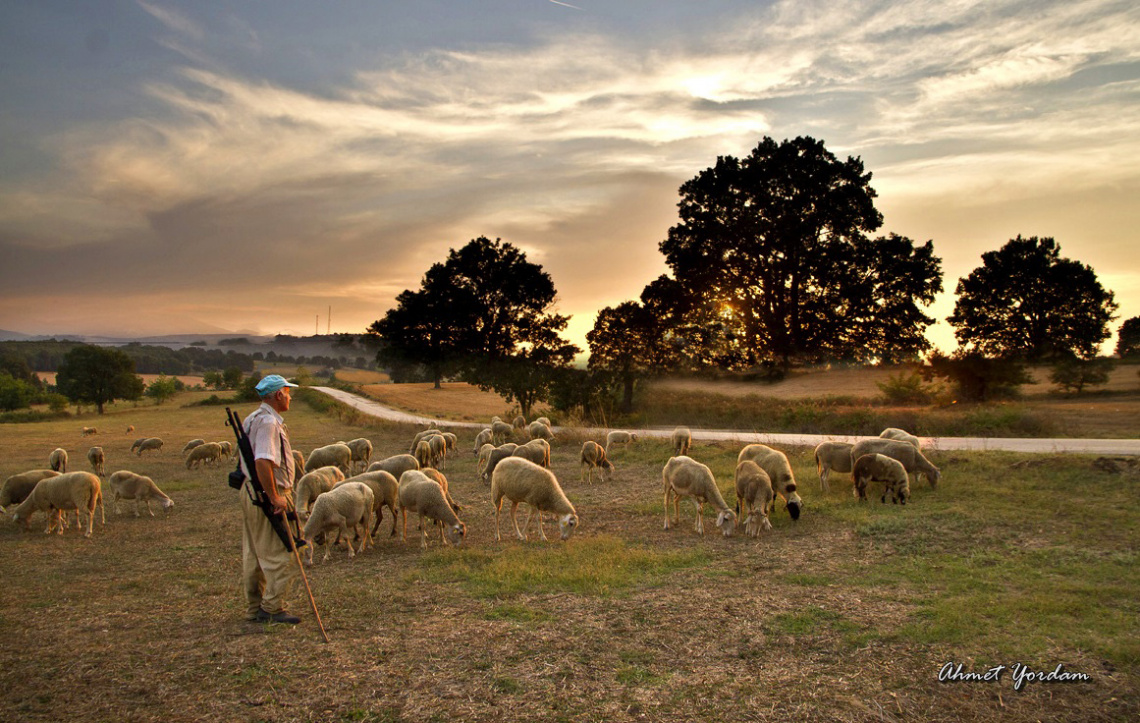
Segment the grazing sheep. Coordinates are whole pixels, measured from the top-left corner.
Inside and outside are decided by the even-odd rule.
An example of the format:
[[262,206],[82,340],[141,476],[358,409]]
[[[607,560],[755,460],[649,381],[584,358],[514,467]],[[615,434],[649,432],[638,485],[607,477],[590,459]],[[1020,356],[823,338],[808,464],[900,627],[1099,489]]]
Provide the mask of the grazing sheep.
[[683,456],[687,455],[691,445],[692,438],[691,431],[686,427],[677,427],[671,435],[671,440],[674,456]]
[[107,483],[111,490],[116,514],[120,514],[119,499],[135,501],[135,516],[140,517],[140,503],[144,503],[150,516],[155,516],[150,506],[150,501],[154,499],[159,501],[166,514],[170,512],[174,505],[173,500],[160,490],[151,478],[125,470],[120,470],[110,475]]
[[446,450],[448,454],[455,453],[458,439],[456,434],[449,432],[443,432],[442,435],[446,442]]
[[917,449],[921,449],[921,444],[918,437],[898,428],[887,428],[880,433],[880,438],[906,442],[912,445]]
[[0,488],[0,512],[11,505],[23,502],[42,479],[58,476],[62,473],[53,470],[45,469],[31,470],[8,477]]
[[491,428],[485,428],[476,435],[474,444],[473,453],[474,455],[478,456],[483,445],[490,443],[492,435]]
[[931,488],[936,488],[940,478],[940,471],[916,448],[908,442],[879,438],[860,440],[852,447],[851,454],[853,460],[868,454],[880,453],[895,459],[901,462],[908,473],[915,475],[915,482],[920,473],[926,477]]
[[373,446],[370,440],[363,438],[357,438],[346,443],[350,450],[353,471],[359,466],[362,471],[368,466],[373,450]]
[[438,434],[427,437],[426,441],[430,449],[431,467],[440,468],[444,467],[447,453],[447,440],[442,434]]
[[222,451],[222,455],[227,459],[232,458],[234,453],[233,450],[233,445],[229,440],[224,440],[216,443],[220,445]]
[[299,451],[293,448],[292,455],[294,462],[294,476],[293,483],[296,484],[304,473],[305,461],[304,455]]
[[613,464],[608,460],[606,450],[591,439],[583,443],[580,455],[581,474],[580,478],[592,484],[592,477],[595,469],[600,469],[600,475],[603,482],[609,481],[610,475],[614,469]]
[[338,442],[315,449],[311,452],[305,464],[305,472],[310,472],[321,467],[332,465],[339,467],[346,476],[351,472],[352,451],[346,444]]
[[130,425],[126,428],[125,433],[130,433],[135,431],[135,427],[132,425]]
[[26,529],[28,518],[36,511],[44,511],[48,516],[48,525],[45,531],[50,534],[55,528],[59,527],[59,534],[63,534],[63,521],[61,515],[63,511],[75,509],[78,516],[80,509],[86,513],[88,526],[84,536],[91,537],[95,509],[101,498],[100,478],[91,473],[79,471],[42,479],[20,505],[13,510],[13,520]]
[[[538,512],[538,524],[541,538],[547,541],[542,522],[542,512],[553,513],[558,518],[561,540],[567,540],[579,523],[575,508],[566,497],[553,472],[523,458],[513,457],[503,460],[497,465],[492,475],[491,484],[492,503],[495,508],[496,540],[501,540],[499,522],[499,515],[504,497],[511,501],[510,515],[519,540],[527,540],[525,530],[529,527],[530,513]],[[530,510],[521,532],[517,522],[517,508],[520,503],[528,503]]]
[[550,419],[544,416],[542,416],[535,419],[534,421],[542,424],[547,427],[551,427],[553,426]]
[[687,456],[675,456],[670,459],[663,469],[664,498],[665,506],[665,529],[670,529],[670,509],[673,509],[674,524],[680,524],[679,509],[680,500],[685,497],[692,497],[697,504],[696,531],[703,536],[703,511],[705,503],[711,503],[718,512],[716,524],[726,538],[732,535],[736,524],[736,515],[726,504],[719,490],[712,472],[707,466]]
[[294,491],[294,505],[299,515],[306,516],[310,513],[313,504],[319,495],[331,489],[339,482],[345,480],[345,476],[339,467],[329,465],[304,474],[296,484]]
[[522,445],[518,445],[512,453],[512,456],[521,457],[529,460],[546,468],[550,468],[550,456],[551,452],[549,443],[545,440],[540,438],[536,438]]
[[222,448],[220,444],[213,442],[208,442],[192,448],[186,458],[185,463],[187,469],[195,469],[201,466],[211,465],[219,461],[222,455]]
[[196,447],[206,443],[206,440],[199,438],[188,441],[181,450],[181,454],[184,458],[187,454],[187,453]]
[[137,455],[141,457],[142,453],[146,451],[153,451],[160,452],[163,445],[164,444],[162,439],[157,437],[151,437],[145,439],[140,442],[136,450]]
[[[363,552],[370,537],[369,525],[371,512],[375,505],[373,490],[364,482],[353,482],[337,486],[317,496],[310,514],[303,529],[302,536],[309,544],[309,563],[313,562],[313,544],[319,535],[324,535],[325,551],[322,562],[330,558],[333,544],[343,538],[347,543],[350,560],[359,552]],[[350,528],[354,531],[354,536],[360,540],[359,549],[354,549],[352,539],[347,535]],[[337,532],[336,538],[332,538],[330,533]]]
[[829,491],[829,486],[827,480],[829,472],[833,470],[840,473],[850,473],[852,469],[851,449],[853,445],[849,443],[827,441],[820,443],[815,449],[814,454],[820,481],[820,489],[825,492]]
[[517,430],[522,430],[528,426],[528,424],[524,416],[520,414],[513,419],[512,426]]
[[486,465],[481,469],[480,478],[485,484],[490,484],[491,477],[496,466],[503,460],[512,456],[519,445],[512,443],[507,443],[491,450],[488,456]]
[[388,457],[373,463],[369,466],[366,472],[385,471],[392,474],[398,481],[403,473],[409,470],[419,470],[420,466],[416,458],[410,454],[401,454]]
[[528,439],[542,439],[548,441],[554,439],[554,435],[549,425],[537,420],[527,426]]
[[420,469],[432,466],[432,452],[430,443],[426,439],[420,441],[417,445],[414,452],[414,456]]
[[365,484],[372,490],[374,498],[373,514],[375,519],[369,535],[375,535],[383,519],[383,508],[388,507],[392,514],[393,520],[390,536],[395,536],[397,527],[398,507],[398,482],[394,476],[386,471],[379,470],[360,474],[337,483],[337,485],[350,482],[360,482]]
[[441,430],[434,428],[435,427],[422,431],[416,434],[414,438],[411,446],[409,449],[409,454],[414,454],[419,442],[424,440],[433,435],[442,434]]
[[511,425],[501,421],[492,421],[491,427],[492,435],[492,441],[497,444],[501,445],[512,433],[514,428]]
[[768,514],[773,504],[775,496],[770,479],[767,473],[751,460],[745,460],[737,465],[735,473],[735,488],[737,499],[736,515],[744,514],[744,528],[747,535],[757,537],[761,531],[770,531],[772,527]]
[[136,452],[138,448],[147,438],[143,437],[144,438],[139,438],[134,441],[131,446],[129,452]]
[[457,514],[462,508],[451,496],[449,490],[449,484],[445,475],[437,469],[433,468],[423,468],[421,472],[440,485],[446,499],[448,503]]
[[68,457],[67,451],[61,448],[55,448],[49,455],[49,467],[53,470],[62,473],[66,473],[67,469]]
[[466,526],[458,517],[439,483],[428,477],[423,471],[409,470],[402,475],[399,482],[398,497],[403,530],[402,539],[406,543],[407,516],[409,512],[418,514],[421,531],[421,547],[427,547],[427,526],[424,522],[424,518],[442,523],[441,539],[458,546],[462,541],[466,533]]
[[81,431],[82,436],[89,436],[98,434],[97,428],[91,427],[83,427]]
[[94,472],[100,477],[105,477],[104,467],[105,463],[105,457],[104,452],[101,446],[96,446],[89,449],[87,454],[87,458]]
[[636,441],[638,438],[637,434],[627,431],[615,430],[609,432],[606,438],[605,451],[607,455],[611,454],[611,451],[615,445],[620,445],[624,446]]
[[861,455],[853,465],[854,493],[858,500],[863,501],[867,500],[867,486],[870,481],[880,481],[884,483],[884,488],[880,502],[885,503],[888,492],[892,495],[892,502],[905,505],[910,496],[909,477],[902,463],[895,459],[880,453]]
[[787,458],[784,453],[761,444],[751,444],[742,449],[738,456],[738,463],[749,459],[753,461],[768,474],[775,492],[785,499],[787,510],[793,520],[798,520],[804,503],[796,491],[797,487],[793,472]]

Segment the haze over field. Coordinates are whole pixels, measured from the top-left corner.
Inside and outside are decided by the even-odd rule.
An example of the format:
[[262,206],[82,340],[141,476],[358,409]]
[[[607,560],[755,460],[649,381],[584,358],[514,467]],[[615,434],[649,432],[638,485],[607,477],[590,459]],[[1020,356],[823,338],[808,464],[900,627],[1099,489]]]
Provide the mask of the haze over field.
[[[28,333],[154,334],[195,332],[312,333],[332,306],[332,332],[360,332],[449,251],[482,234],[518,245],[553,276],[573,341],[581,346],[599,308],[633,298],[666,268],[657,245],[676,221],[677,187],[724,154],[746,156],[765,134],[780,139],[811,134],[838,156],[859,155],[873,174],[884,228],[933,245],[943,260],[946,290],[930,313],[942,320],[952,311],[955,282],[1016,234],[1056,237],[1065,256],[1090,264],[1120,304],[1119,321],[1140,314],[1140,111],[1140,8],[1120,1],[935,3],[901,0],[850,3],[639,0],[617,3],[522,0],[481,2],[193,3],[115,0],[0,5],[0,143],[0,327]],[[944,321],[928,334],[944,350],[955,346]]]

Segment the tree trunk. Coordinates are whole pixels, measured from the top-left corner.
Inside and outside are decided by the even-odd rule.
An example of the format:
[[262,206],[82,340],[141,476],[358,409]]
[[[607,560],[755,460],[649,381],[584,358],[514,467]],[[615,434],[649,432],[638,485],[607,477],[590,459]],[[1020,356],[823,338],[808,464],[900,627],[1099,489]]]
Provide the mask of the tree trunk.
[[621,405],[622,412],[627,414],[633,412],[633,396],[635,379],[632,374],[625,374],[623,381],[623,393]]

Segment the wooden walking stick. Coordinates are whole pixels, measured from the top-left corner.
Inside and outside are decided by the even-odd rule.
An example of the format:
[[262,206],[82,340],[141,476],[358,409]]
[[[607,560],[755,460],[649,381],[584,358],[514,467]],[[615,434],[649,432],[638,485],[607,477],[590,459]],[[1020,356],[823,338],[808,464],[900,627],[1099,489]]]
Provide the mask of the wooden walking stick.
[[[314,615],[325,643],[331,642],[324,628],[317,606],[304,570],[304,566],[291,533],[288,537],[291,549],[298,566]],[[280,516],[287,529],[289,529],[288,520],[283,511]]]

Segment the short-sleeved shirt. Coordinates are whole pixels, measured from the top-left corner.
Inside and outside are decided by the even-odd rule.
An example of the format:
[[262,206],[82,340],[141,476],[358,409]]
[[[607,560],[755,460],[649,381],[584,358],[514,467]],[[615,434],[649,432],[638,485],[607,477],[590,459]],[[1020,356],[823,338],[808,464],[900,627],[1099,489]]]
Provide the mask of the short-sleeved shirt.
[[[250,440],[255,459],[266,459],[273,463],[277,488],[285,490],[292,488],[295,471],[295,465],[286,425],[280,414],[266,403],[262,403],[259,408],[244,419],[243,427]],[[248,477],[252,476],[242,460],[242,467]]]

